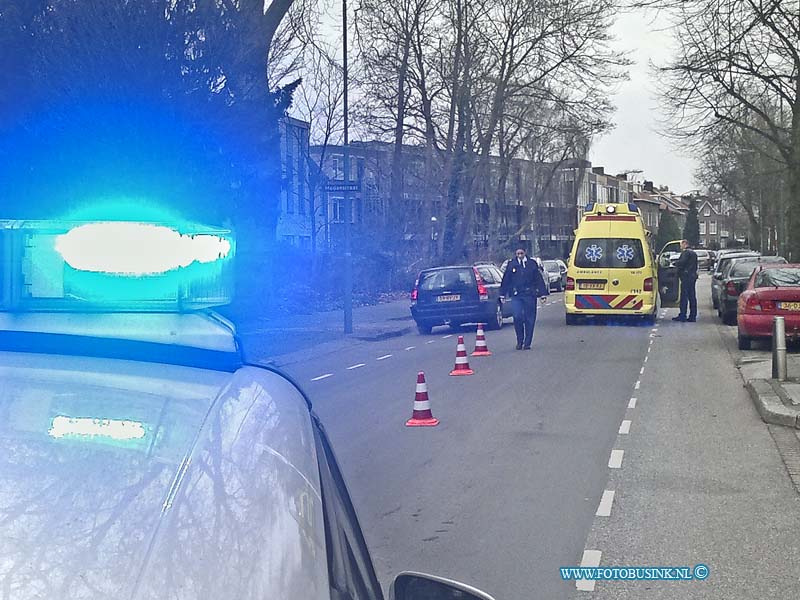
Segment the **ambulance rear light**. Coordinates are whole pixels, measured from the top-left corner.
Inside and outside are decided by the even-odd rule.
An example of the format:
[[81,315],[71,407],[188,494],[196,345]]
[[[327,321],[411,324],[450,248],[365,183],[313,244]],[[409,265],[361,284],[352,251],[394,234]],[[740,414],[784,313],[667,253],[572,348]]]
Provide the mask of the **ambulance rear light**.
[[646,292],[652,292],[654,288],[654,279],[651,277],[649,277],[644,280],[643,289]]
[[575,290],[575,279],[571,277],[567,277],[566,281],[566,285],[565,289],[569,291],[571,291]]

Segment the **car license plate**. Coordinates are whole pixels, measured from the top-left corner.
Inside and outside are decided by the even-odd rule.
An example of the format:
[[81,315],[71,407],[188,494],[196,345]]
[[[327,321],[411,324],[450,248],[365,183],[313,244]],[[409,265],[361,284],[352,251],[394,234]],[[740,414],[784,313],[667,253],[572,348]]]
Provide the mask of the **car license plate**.
[[778,307],[783,310],[794,311],[800,311],[800,302],[779,302]]
[[450,302],[459,301],[460,299],[460,294],[455,294],[453,295],[446,295],[438,296],[437,298],[437,302]]
[[600,290],[604,289],[605,285],[603,282],[579,282],[579,289]]

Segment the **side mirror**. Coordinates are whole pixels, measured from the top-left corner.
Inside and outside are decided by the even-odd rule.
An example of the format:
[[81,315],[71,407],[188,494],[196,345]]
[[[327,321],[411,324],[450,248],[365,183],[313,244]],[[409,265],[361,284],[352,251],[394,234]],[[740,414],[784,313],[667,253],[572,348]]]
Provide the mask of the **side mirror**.
[[468,585],[447,579],[425,574],[412,572],[403,572],[396,577],[392,585],[390,597],[391,600],[494,600],[491,596]]

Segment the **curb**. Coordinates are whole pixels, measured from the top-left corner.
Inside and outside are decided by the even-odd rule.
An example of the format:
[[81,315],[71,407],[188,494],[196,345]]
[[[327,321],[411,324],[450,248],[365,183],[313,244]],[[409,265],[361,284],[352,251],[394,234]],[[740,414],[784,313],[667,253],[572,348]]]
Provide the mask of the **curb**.
[[796,428],[800,429],[800,410],[786,407],[768,379],[755,379],[748,382],[746,386],[756,407],[764,422],[774,424]]

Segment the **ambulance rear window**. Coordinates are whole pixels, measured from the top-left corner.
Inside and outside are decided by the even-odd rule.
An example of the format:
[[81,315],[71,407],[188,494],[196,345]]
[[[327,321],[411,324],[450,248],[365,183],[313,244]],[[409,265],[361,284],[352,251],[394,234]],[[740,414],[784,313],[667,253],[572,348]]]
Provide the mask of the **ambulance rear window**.
[[579,241],[575,259],[575,266],[582,268],[617,268],[636,269],[644,267],[645,259],[641,240],[626,238],[584,238]]

